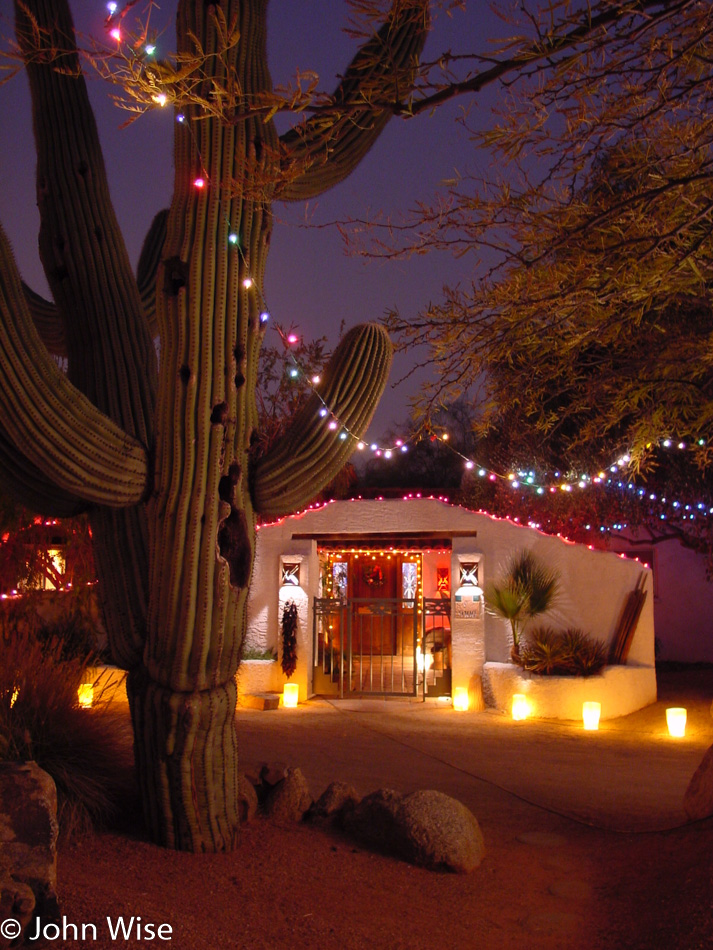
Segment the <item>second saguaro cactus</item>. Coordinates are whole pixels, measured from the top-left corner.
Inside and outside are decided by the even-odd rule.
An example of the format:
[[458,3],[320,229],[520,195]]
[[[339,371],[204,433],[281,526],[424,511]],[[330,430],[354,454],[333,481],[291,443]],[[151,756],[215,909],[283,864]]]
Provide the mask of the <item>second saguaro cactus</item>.
[[[346,177],[373,143],[412,78],[428,25],[426,0],[395,0],[388,22],[359,50],[335,94],[332,109],[279,138],[271,122],[249,107],[271,93],[266,56],[266,0],[179,0],[177,23],[178,57],[197,62],[203,52],[192,96],[180,106],[186,122],[176,124],[174,192],[169,212],[158,217],[148,236],[137,279],[132,275],[111,206],[96,131],[74,49],[67,43],[72,30],[67,0],[17,0],[15,25],[31,79],[37,148],[42,259],[55,302],[48,305],[22,287],[7,243],[0,231],[0,403],[4,420],[0,434],[0,477],[11,482],[15,462],[24,476],[22,489],[39,510],[90,506],[104,610],[114,659],[127,670],[138,772],[147,820],[155,840],[178,849],[214,851],[234,847],[237,829],[237,746],[234,724],[235,680],[244,628],[258,513],[273,515],[298,509],[335,475],[368,425],[388,376],[392,350],[383,329],[370,323],[349,332],[336,350],[319,389],[278,445],[256,463],[250,450],[258,427],[255,397],[262,337],[260,298],[272,225],[271,201],[312,197]],[[216,90],[241,90],[230,114],[201,107]],[[56,367],[38,338],[38,330],[69,356],[69,381]],[[350,434],[342,440],[317,411],[324,401]],[[162,349],[158,375],[152,338],[154,314]],[[209,182],[202,190],[193,185],[198,172]]]

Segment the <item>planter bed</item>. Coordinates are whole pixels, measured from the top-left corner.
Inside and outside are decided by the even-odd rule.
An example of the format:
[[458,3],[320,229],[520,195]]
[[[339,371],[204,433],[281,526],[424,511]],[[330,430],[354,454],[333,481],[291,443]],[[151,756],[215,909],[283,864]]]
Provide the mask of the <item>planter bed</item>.
[[510,663],[486,662],[483,671],[484,690],[487,704],[510,714],[513,694],[520,693],[527,695],[533,717],[572,720],[581,720],[583,701],[595,701],[601,703],[601,719],[611,719],[631,713],[657,701],[656,673],[654,667],[631,664],[605,667],[600,674],[588,677],[552,676],[529,673]]

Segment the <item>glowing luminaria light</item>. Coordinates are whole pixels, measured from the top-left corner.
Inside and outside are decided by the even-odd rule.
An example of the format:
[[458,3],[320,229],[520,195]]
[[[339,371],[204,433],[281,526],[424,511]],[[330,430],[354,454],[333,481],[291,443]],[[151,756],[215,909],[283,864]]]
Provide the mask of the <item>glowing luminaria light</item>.
[[297,335],[293,333],[289,334],[287,338],[287,342],[293,345],[297,343],[299,339]]
[[293,708],[297,707],[299,700],[299,685],[294,683],[285,683],[283,689],[283,706],[286,708]]
[[154,102],[155,102],[162,107],[166,105],[167,97],[165,93],[160,93],[152,97]]
[[318,375],[314,375],[311,380],[312,384],[315,385],[319,384],[322,378]]
[[93,683],[84,683],[79,686],[78,691],[78,701],[81,708],[89,708],[93,706],[94,690]]
[[231,232],[228,237],[229,244],[230,243],[236,246],[239,242],[239,238],[237,234],[233,232]]
[[682,707],[672,707],[666,709],[666,716],[669,733],[672,737],[684,737],[686,728],[687,710]]
[[144,48],[145,51],[147,55],[153,55],[156,49],[156,46],[152,44],[147,44]]
[[205,187],[205,179],[201,177],[196,177],[193,182],[194,187],[200,190]]
[[118,27],[110,30],[110,36],[118,42],[122,39],[121,31]]
[[511,715],[513,720],[518,721],[524,720],[528,718],[530,714],[530,708],[528,700],[525,694],[517,693],[512,696],[512,704]]
[[457,711],[468,711],[469,705],[468,689],[465,687],[456,687],[453,696],[453,709]]
[[108,2],[106,6],[108,11],[112,15],[116,12],[118,4],[112,0],[112,2]]
[[597,702],[583,702],[582,714],[584,730],[593,731],[598,730],[601,711],[601,704]]
[[253,285],[253,281],[251,277],[246,277],[242,282],[243,286],[246,290],[251,288]]

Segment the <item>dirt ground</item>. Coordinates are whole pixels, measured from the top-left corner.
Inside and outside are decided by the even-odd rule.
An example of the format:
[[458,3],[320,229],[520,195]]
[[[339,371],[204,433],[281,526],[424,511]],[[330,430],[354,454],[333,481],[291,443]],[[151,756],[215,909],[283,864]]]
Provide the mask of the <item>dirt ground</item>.
[[[639,713],[603,725],[600,733],[583,736],[577,724],[528,723],[523,730],[495,713],[466,714],[385,704],[336,708],[318,701],[295,712],[240,710],[237,717],[244,765],[277,760],[303,768],[315,798],[332,779],[352,781],[363,794],[384,785],[405,791],[435,786],[465,802],[479,819],[488,851],[481,866],[471,875],[436,874],[363,849],[345,838],[303,825],[278,827],[261,818],[243,827],[238,852],[226,855],[188,855],[165,851],[146,842],[139,823],[119,834],[97,834],[59,852],[58,883],[66,923],[78,926],[47,945],[86,948],[169,946],[187,950],[227,947],[243,950],[351,950],[438,950],[460,946],[500,950],[658,950],[713,948],[713,819],[687,824],[681,805],[682,793],[706,748],[713,743],[713,670],[668,674],[659,678],[659,703]],[[686,740],[668,740],[659,724],[666,705],[687,705],[690,727]],[[134,916],[130,939],[112,939],[110,928],[123,916],[126,927]],[[150,939],[148,924],[170,926],[170,940]]]

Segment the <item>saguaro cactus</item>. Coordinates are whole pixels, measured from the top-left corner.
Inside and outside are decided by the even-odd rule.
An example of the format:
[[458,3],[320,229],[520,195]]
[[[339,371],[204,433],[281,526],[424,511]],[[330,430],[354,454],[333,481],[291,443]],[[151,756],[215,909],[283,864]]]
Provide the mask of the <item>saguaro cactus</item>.
[[[158,216],[147,238],[137,277],[133,276],[109,198],[97,133],[77,59],[67,0],[16,0],[16,31],[30,78],[37,152],[37,190],[41,217],[40,254],[55,302],[42,301],[21,284],[7,240],[0,230],[0,480],[38,511],[60,515],[89,507],[103,604],[113,659],[126,670],[139,777],[148,825],[156,841],[178,849],[214,851],[234,847],[237,829],[237,757],[234,721],[235,686],[253,558],[256,516],[296,510],[334,476],[371,417],[387,378],[392,350],[383,329],[369,323],[346,334],[325,374],[319,393],[352,434],[345,440],[326,426],[314,398],[279,445],[255,464],[250,451],[257,424],[255,393],[262,336],[259,302],[272,223],[270,201],[313,197],[344,178],[364,155],[407,90],[427,29],[427,0],[395,0],[387,22],[356,54],[329,108],[279,139],[271,121],[250,108],[271,93],[265,50],[266,0],[180,0],[177,19],[178,52],[194,62],[193,99],[180,105],[187,121],[175,125],[175,189],[170,210]],[[204,110],[200,104],[231,88],[230,111]],[[47,348],[68,355],[69,376],[59,371]],[[153,343],[154,315],[162,346],[158,373]],[[210,185],[198,191],[192,181],[202,171]]]

